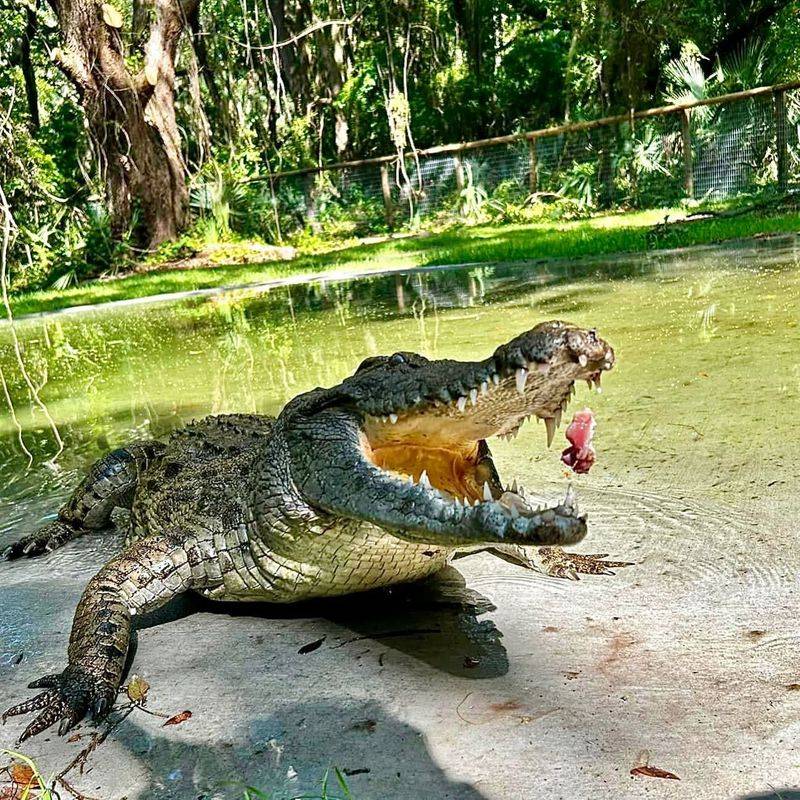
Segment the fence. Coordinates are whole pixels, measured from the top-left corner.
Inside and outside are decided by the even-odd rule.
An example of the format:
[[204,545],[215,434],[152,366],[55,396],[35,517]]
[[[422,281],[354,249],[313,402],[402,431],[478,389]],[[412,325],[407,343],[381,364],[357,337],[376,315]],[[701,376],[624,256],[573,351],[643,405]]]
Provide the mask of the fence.
[[398,156],[393,155],[282,172],[268,178],[284,227],[302,226],[323,216],[361,215],[366,227],[394,226],[414,215],[423,217],[444,211],[462,212],[466,204],[495,197],[520,200],[533,194],[555,193],[591,207],[659,207],[687,198],[722,199],[772,186],[783,192],[800,177],[800,82],[749,90],[690,103],[649,109],[628,114],[477,141],[444,145],[405,154],[403,171]]

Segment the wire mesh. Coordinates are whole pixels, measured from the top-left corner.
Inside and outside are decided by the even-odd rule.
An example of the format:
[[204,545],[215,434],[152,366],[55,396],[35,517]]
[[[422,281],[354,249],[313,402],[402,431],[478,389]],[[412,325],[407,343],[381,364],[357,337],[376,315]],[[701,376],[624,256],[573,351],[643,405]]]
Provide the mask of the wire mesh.
[[724,199],[740,193],[754,191],[777,181],[775,115],[773,98],[768,96],[748,99],[727,105],[713,106],[696,109],[692,116],[693,164],[695,196],[699,198]]
[[408,155],[402,165],[397,160],[384,166],[368,164],[342,169],[324,169],[316,175],[279,178],[276,198],[284,224],[298,227],[348,215],[375,229],[437,214],[468,215],[487,202],[522,202],[549,196],[566,197],[584,208],[646,208],[672,205],[687,198],[721,200],[773,186],[782,190],[800,182],[800,89],[778,89],[768,93],[623,121],[599,121],[586,127],[539,132],[516,141],[447,153]]

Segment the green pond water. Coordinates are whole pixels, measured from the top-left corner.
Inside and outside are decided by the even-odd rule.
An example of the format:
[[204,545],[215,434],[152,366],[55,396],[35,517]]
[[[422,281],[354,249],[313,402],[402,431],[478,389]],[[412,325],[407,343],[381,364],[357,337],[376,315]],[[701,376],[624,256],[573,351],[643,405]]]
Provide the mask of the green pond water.
[[[415,349],[431,358],[484,358],[499,344],[544,319],[560,318],[597,329],[617,349],[618,366],[605,377],[602,395],[581,386],[570,412],[587,404],[596,411],[598,463],[589,476],[574,478],[577,487],[662,495],[739,506],[797,509],[797,459],[794,451],[800,394],[800,247],[790,240],[690,253],[568,265],[471,267],[221,293],[211,296],[25,319],[15,324],[20,356],[40,401],[35,400],[21,373],[9,326],[0,327],[0,365],[7,388],[0,398],[0,547],[56,512],[58,505],[93,460],[132,439],[161,437],[191,418],[234,411],[275,414],[288,399],[315,386],[330,386],[352,372],[365,356]],[[527,424],[514,442],[494,442],[493,449],[503,477],[563,489],[568,479],[558,459],[563,432],[548,452],[543,425]],[[64,445],[61,453],[44,412],[49,415]]]

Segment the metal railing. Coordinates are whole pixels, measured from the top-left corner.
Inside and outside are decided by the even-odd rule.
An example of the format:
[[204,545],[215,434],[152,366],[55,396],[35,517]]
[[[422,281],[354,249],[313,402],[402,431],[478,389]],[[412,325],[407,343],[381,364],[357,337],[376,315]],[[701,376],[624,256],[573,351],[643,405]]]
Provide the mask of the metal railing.
[[800,178],[800,81],[753,89],[702,100],[475,141],[446,144],[417,151],[284,171],[251,180],[267,182],[284,230],[337,214],[362,216],[366,228],[395,225],[412,215],[423,217],[442,212],[460,213],[474,199],[482,201],[494,197],[521,200],[532,195],[558,195],[592,207],[656,207],[675,203],[685,198],[722,199],[772,186],[783,192]]

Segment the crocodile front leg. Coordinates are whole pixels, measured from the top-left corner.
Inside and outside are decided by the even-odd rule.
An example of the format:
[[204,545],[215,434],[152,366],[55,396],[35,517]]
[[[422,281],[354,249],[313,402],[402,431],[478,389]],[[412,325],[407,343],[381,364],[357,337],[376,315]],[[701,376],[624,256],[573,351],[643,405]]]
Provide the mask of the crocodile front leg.
[[91,530],[101,530],[110,524],[113,510],[117,507],[130,509],[138,481],[153,461],[159,458],[165,446],[157,441],[133,442],[108,454],[93,464],[87,475],[74,491],[68,501],[59,511],[58,518],[35,532],[13,543],[0,552],[0,559],[9,560],[48,553],[57,548]]
[[44,692],[11,708],[3,714],[2,719],[35,711],[41,712],[28,726],[20,737],[22,741],[59,722],[58,733],[63,735],[89,712],[96,718],[102,717],[113,705],[122,677],[129,645],[132,616],[149,611],[163,604],[192,585],[192,573],[184,549],[167,537],[151,537],[137,542],[105,566],[89,583],[77,608],[70,637],[67,666],[62,672],[46,676],[30,684],[29,688],[44,688]]
[[614,575],[613,570],[633,565],[633,562],[616,561],[607,559],[608,554],[580,554],[567,552],[558,546],[533,548],[516,545],[494,545],[486,549],[486,551],[510,563],[536,571],[548,576],[573,580],[579,580],[579,574],[596,575]]

